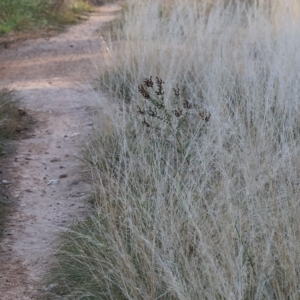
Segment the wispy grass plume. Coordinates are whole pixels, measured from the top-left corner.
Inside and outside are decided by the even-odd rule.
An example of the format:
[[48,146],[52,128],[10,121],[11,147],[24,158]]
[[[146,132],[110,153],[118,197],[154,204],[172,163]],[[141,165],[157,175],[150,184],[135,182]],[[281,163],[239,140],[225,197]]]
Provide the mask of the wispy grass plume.
[[57,285],[48,291],[52,295],[62,295],[67,299],[244,299],[299,299],[300,237],[299,205],[300,147],[300,86],[300,62],[299,3],[295,1],[179,1],[138,1],[130,0],[125,15],[122,40],[111,40],[107,64],[99,80],[102,92],[119,102],[123,112],[111,115],[111,124],[97,130],[85,153],[85,161],[90,171],[95,201],[95,213],[88,220],[77,225],[64,236],[52,282]]

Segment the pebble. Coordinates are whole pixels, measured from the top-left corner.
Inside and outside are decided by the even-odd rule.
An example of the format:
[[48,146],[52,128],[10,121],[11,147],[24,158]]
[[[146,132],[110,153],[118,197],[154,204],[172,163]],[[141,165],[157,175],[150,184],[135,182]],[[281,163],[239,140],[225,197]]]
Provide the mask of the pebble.
[[58,177],[61,178],[65,178],[69,175],[67,174],[62,174]]
[[47,185],[49,185],[53,186],[58,184],[59,182],[59,180],[57,179],[53,179],[49,181]]
[[77,132],[72,134],[68,137],[74,137],[79,135],[81,133],[79,133]]
[[58,158],[54,158],[49,161],[51,162],[57,162],[62,161]]
[[74,197],[80,197],[85,195],[85,193],[77,192],[71,192],[69,195],[69,196]]

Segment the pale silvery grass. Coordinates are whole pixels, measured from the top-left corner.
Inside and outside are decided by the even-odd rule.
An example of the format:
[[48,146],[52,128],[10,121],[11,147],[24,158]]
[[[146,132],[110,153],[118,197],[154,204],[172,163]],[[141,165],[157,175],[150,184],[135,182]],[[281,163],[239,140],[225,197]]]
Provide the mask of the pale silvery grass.
[[[109,93],[116,98],[123,96],[121,113],[111,115],[112,122],[104,129],[99,128],[86,150],[85,159],[89,168],[94,189],[95,214],[85,222],[77,224],[64,238],[64,244],[58,253],[59,263],[54,281],[60,284],[50,292],[69,299],[299,299],[300,235],[299,205],[300,149],[299,145],[300,123],[300,71],[300,38],[296,1],[277,1],[268,15],[265,6],[272,3],[264,0],[254,6],[248,5],[250,1],[224,6],[222,1],[207,8],[202,1],[175,1],[177,5],[168,7],[169,11],[162,15],[160,1],[131,1],[125,14],[124,29],[126,38],[121,42],[123,54],[111,47],[112,62],[107,68],[100,88],[116,88]],[[191,105],[206,110],[211,116],[206,123],[196,110],[189,116],[181,135],[185,147],[184,156],[178,149],[174,136],[163,126],[154,130],[152,124],[158,125],[157,117],[149,115],[149,104],[139,92],[139,86],[152,75],[164,79],[164,102],[168,112],[174,112],[179,106],[172,99],[173,88],[180,88],[180,101],[188,100]],[[277,18],[282,3],[288,8]],[[140,115],[141,108],[147,117],[147,126]],[[120,85],[127,93],[120,93]]]

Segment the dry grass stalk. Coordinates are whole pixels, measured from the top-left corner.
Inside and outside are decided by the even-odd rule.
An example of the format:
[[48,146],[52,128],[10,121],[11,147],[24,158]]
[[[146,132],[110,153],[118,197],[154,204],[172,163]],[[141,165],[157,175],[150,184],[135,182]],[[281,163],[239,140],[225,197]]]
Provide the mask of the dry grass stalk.
[[[77,224],[64,238],[65,242],[58,255],[60,266],[56,271],[54,282],[58,284],[50,293],[63,295],[67,299],[166,299],[299,299],[300,239],[299,199],[300,155],[300,103],[299,99],[300,35],[296,25],[300,23],[298,1],[257,1],[255,6],[235,1],[230,5],[224,5],[224,1],[175,1],[175,6],[170,5],[166,14],[161,12],[161,1],[138,1],[130,0],[123,24],[126,39],[122,41],[122,54],[112,47],[110,52],[115,63],[106,68],[105,75],[100,80],[102,91],[107,88],[111,95],[122,103],[123,113],[111,115],[112,122],[109,130],[99,130],[87,149],[85,158],[90,171],[94,189],[95,215],[85,222]],[[188,121],[182,125],[179,137],[182,151],[173,134],[176,122],[187,111]],[[150,77],[153,73],[159,77],[155,83]],[[272,7],[267,15],[265,6]],[[284,13],[280,10],[283,6],[287,8]],[[161,77],[165,83],[162,88]]]

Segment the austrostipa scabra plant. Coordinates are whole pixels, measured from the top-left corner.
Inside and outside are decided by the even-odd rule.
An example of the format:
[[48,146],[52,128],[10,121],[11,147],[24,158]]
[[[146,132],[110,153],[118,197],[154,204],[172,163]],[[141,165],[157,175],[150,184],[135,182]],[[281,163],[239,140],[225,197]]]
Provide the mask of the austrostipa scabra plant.
[[[210,121],[211,113],[205,110],[201,109],[190,101],[186,99],[182,99],[181,90],[178,86],[172,90],[171,98],[166,101],[164,86],[165,82],[160,78],[156,76],[155,82],[151,75],[149,78],[145,78],[142,84],[138,86],[138,90],[146,102],[142,108],[138,104],[137,111],[141,116],[142,124],[150,131],[155,134],[153,139],[162,140],[166,143],[174,145],[177,153],[178,154],[189,163],[189,159],[186,160],[191,138],[195,135],[197,128],[199,131],[197,135],[202,134],[206,124]],[[197,114],[201,125],[194,127],[190,125],[196,125],[190,121],[193,114]]]
[[[299,84],[300,76],[300,42],[299,21],[293,23],[291,13],[300,12],[299,0],[269,0],[255,1],[255,7],[245,10],[240,1],[229,1],[237,6],[223,5],[224,1],[174,1],[167,13],[159,14],[161,0],[130,0],[124,23],[124,38],[112,52],[111,66],[105,69],[109,75],[102,93],[113,92],[108,104],[122,105],[122,109],[112,112],[110,126],[96,126],[94,141],[88,147],[87,163],[90,168],[96,206],[93,221],[85,223],[70,234],[54,275],[61,280],[51,282],[65,289],[58,295],[67,299],[84,299],[134,300],[147,299],[173,300],[216,299],[261,300],[266,299],[299,300],[300,240],[299,198],[300,156],[299,122],[300,118]],[[265,18],[265,6],[271,4],[277,10],[271,12],[275,18]],[[180,148],[174,132],[178,121],[183,118],[178,138],[184,151]],[[157,95],[158,89],[155,76],[162,80],[163,95]],[[144,78],[153,74],[152,82],[145,83]],[[138,84],[142,84],[143,96],[138,90]],[[103,119],[103,114],[99,113],[99,124]],[[170,115],[171,125],[164,110]]]

